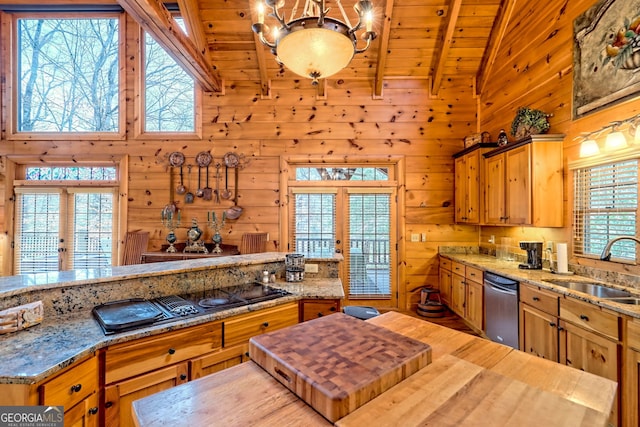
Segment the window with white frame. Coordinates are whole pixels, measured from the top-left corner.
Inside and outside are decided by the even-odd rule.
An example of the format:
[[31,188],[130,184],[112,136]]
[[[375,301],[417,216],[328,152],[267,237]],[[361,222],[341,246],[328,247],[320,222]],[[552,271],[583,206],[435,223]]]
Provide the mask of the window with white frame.
[[[608,240],[616,237],[625,235],[636,236],[638,232],[637,214],[638,210],[638,159],[631,159],[613,163],[586,167],[574,170],[574,218],[573,222],[574,236],[574,253],[578,255],[595,257],[600,255]],[[635,241],[623,240],[616,243],[611,249],[612,259],[635,262],[637,258],[637,250]]]
[[34,14],[27,17],[18,17],[15,22],[17,46],[16,82],[17,90],[15,130],[19,132],[75,133],[80,132],[118,132],[120,111],[119,98],[120,89],[119,65],[119,20],[117,16],[57,17]]

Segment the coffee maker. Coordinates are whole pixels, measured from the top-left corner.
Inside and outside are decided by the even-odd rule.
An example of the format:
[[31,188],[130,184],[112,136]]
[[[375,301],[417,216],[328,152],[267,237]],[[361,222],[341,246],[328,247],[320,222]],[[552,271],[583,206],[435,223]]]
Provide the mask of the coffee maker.
[[527,264],[519,264],[519,269],[542,269],[542,248],[543,242],[524,241],[520,241],[519,244],[520,248],[527,251]]

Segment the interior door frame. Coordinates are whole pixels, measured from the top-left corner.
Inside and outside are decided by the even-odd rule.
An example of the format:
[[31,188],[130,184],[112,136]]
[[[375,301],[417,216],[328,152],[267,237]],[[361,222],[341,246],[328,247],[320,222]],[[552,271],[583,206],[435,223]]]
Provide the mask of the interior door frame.
[[[405,253],[405,195],[405,157],[400,155],[384,156],[352,156],[348,157],[340,156],[307,156],[283,155],[280,159],[280,192],[281,196],[279,214],[280,246],[285,252],[290,245],[289,238],[290,213],[289,186],[295,186],[295,182],[289,179],[291,171],[297,166],[332,165],[384,166],[394,170],[396,198],[396,211],[393,216],[397,219],[395,241],[396,239],[395,276],[391,279],[396,281],[396,294],[395,298],[396,306],[391,308],[401,308],[406,306],[408,296],[404,285],[406,276]],[[343,261],[340,267],[340,279],[343,281],[346,267]],[[342,262],[344,258],[341,254],[335,254]]]

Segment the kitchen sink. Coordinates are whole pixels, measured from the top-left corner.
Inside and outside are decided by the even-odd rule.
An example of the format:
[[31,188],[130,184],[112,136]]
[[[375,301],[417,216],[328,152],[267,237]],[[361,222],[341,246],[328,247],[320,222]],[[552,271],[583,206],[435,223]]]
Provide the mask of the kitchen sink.
[[624,297],[622,298],[607,298],[608,301],[616,302],[618,303],[632,305],[640,305],[640,298],[636,297]]
[[599,283],[568,280],[556,279],[546,280],[546,281],[555,285],[565,287],[565,288],[581,292],[601,298],[622,298],[631,299],[632,294],[627,291],[608,287]]

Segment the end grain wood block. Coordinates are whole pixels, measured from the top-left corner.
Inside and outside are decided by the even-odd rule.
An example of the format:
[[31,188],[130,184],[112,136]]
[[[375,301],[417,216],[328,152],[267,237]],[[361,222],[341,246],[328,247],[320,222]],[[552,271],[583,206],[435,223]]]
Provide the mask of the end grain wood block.
[[341,313],[337,313],[276,331],[251,338],[249,345],[250,356],[253,360],[331,422],[338,420],[431,363],[431,349],[429,345]]

